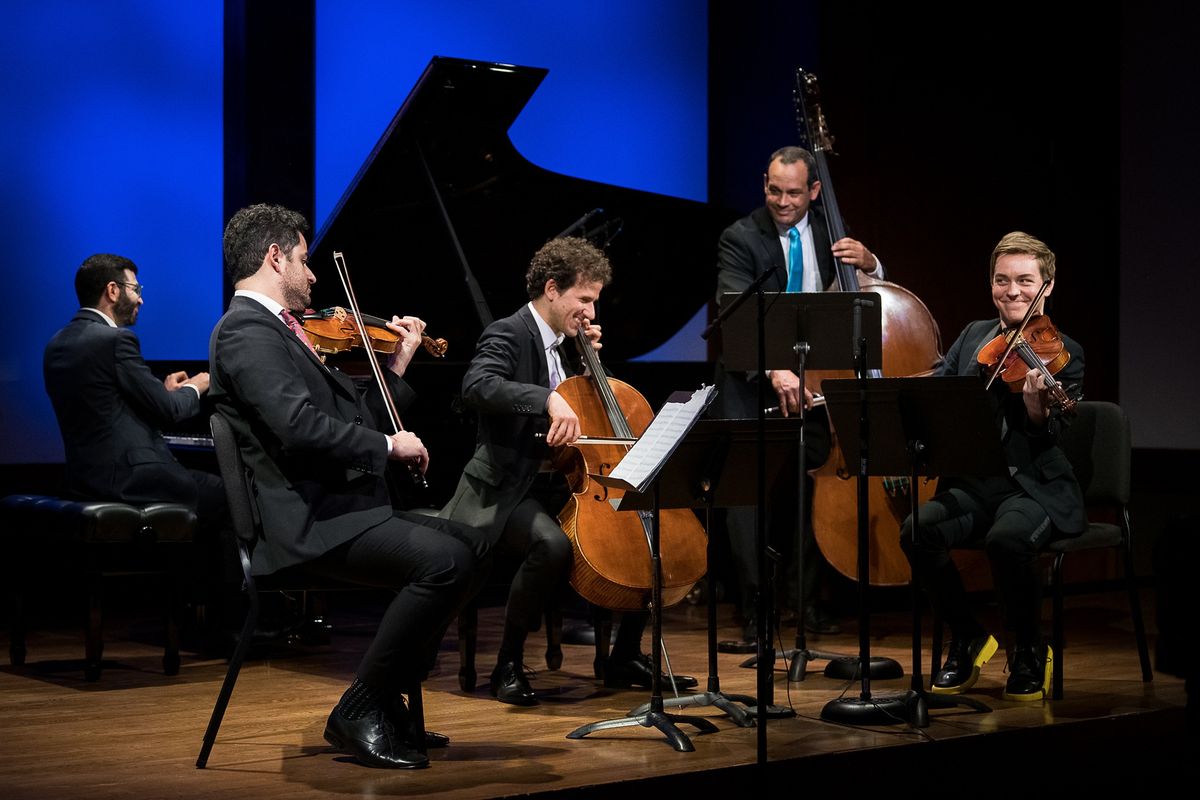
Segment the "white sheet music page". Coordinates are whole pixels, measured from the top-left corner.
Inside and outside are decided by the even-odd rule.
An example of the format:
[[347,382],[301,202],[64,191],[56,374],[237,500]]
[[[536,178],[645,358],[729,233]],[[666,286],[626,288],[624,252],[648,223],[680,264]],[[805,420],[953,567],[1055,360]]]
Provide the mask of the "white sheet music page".
[[624,481],[629,487],[639,492],[644,492],[668,458],[717,395],[714,386],[704,386],[692,394],[690,399],[685,402],[667,402],[655,417],[642,435],[610,474],[611,478]]

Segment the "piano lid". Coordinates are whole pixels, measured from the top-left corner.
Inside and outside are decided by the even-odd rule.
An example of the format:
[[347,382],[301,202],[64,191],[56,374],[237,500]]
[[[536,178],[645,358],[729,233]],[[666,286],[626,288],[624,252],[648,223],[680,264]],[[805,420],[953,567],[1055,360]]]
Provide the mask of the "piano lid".
[[[606,248],[615,276],[598,303],[597,320],[605,329],[605,360],[618,362],[647,352],[669,339],[714,293],[719,232],[737,216],[702,203],[565,176],[531,164],[514,147],[507,132],[548,71],[544,69],[434,57],[311,244],[310,264],[318,278],[313,294],[314,308],[347,304],[332,267],[332,251],[344,252],[364,314],[416,314],[428,323],[428,333],[450,340],[449,359],[469,360],[482,326],[455,249],[455,235],[494,318],[509,315],[527,300],[523,278],[531,256],[540,246],[595,208],[605,211],[589,221],[589,229],[609,220],[605,234],[620,231]],[[443,201],[451,226],[444,224],[437,197]],[[435,195],[423,164],[427,164],[439,195]]]

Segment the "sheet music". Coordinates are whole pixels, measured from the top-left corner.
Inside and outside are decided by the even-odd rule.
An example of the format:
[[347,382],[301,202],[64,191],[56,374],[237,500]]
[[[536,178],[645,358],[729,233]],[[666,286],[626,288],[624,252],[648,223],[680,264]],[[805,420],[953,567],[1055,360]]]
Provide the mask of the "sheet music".
[[687,402],[667,402],[655,417],[637,442],[628,452],[610,474],[611,478],[623,481],[630,487],[640,492],[644,491],[670,455],[717,395],[714,386],[705,386],[693,393]]

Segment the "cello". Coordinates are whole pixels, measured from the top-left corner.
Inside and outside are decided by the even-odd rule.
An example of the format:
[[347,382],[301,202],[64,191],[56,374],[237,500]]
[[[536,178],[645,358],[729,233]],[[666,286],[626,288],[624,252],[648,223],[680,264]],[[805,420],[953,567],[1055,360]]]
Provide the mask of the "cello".
[[[837,281],[831,291],[870,291],[880,295],[882,318],[882,370],[872,370],[869,377],[892,376],[912,377],[930,375],[942,357],[939,327],[926,306],[916,295],[895,283],[861,274],[857,269],[836,259]],[[824,465],[811,473],[814,479],[811,522],[818,546],[829,563],[845,576],[858,581],[857,504],[857,469],[848,465],[831,424],[831,455]],[[909,480],[901,478],[870,477],[869,482],[869,585],[891,586],[908,584],[910,577],[909,563],[900,547],[900,527],[910,511]],[[832,152],[832,142],[821,106],[816,76],[797,68],[794,98],[800,140],[814,156],[822,189],[820,197],[833,243],[847,235],[829,173],[827,154]],[[823,379],[855,377],[846,371],[811,371],[806,374],[806,388],[817,394]],[[922,501],[932,498],[935,486],[929,481],[917,487]]]
[[[633,386],[605,375],[598,354],[584,334],[574,337],[589,374],[567,378],[555,388],[579,417],[582,437],[576,443],[558,448],[553,458],[555,466],[564,474],[573,494],[557,517],[572,545],[574,557],[568,582],[586,600],[596,606],[617,611],[645,610],[654,584],[649,545],[652,522],[651,511],[617,511],[614,506],[624,492],[604,487],[590,477],[610,473],[653,419],[652,407]],[[665,608],[680,602],[707,571],[706,534],[695,514],[689,509],[660,509],[660,550],[662,569],[662,603]]]

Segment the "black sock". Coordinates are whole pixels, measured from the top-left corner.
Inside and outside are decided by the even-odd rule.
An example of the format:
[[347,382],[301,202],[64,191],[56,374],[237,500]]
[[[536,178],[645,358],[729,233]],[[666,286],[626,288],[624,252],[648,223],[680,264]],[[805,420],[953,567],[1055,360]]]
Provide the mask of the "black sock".
[[346,690],[339,703],[340,714],[348,720],[359,720],[371,711],[385,706],[385,694],[369,686],[356,678],[352,685]]

